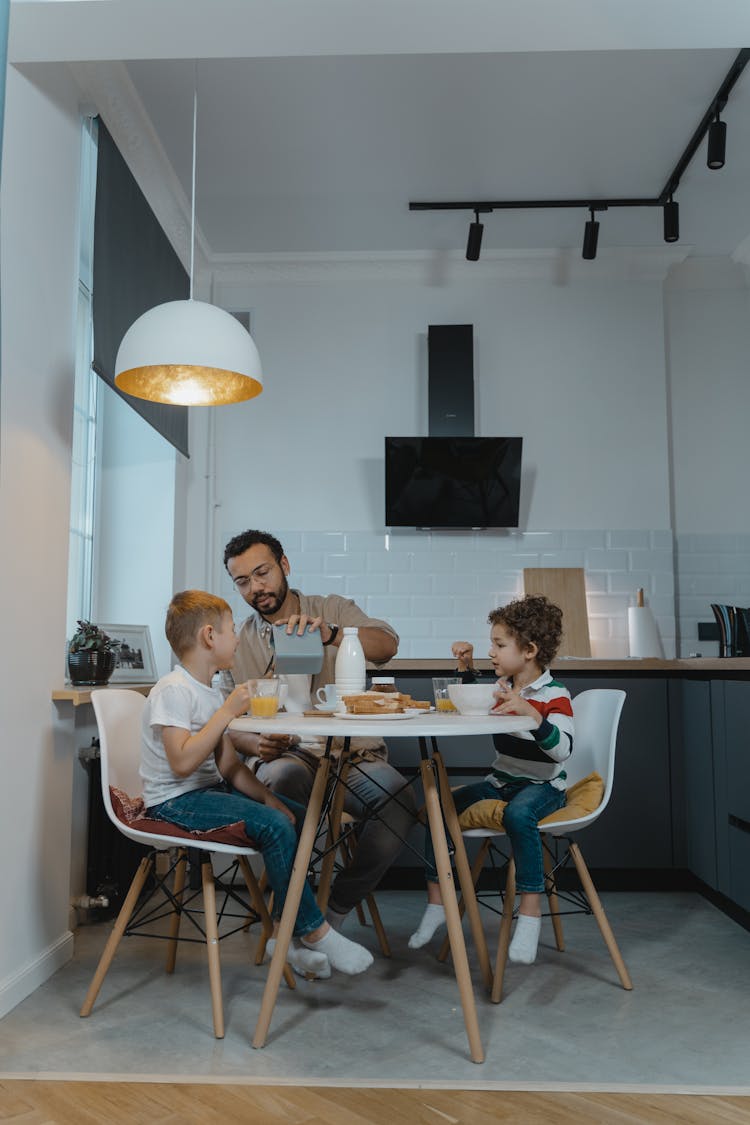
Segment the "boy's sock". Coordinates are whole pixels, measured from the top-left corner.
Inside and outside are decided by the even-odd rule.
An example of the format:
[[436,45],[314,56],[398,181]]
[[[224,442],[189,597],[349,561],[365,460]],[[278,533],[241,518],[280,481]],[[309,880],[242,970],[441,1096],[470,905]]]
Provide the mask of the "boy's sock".
[[409,937],[408,946],[412,949],[419,949],[429,942],[439,928],[446,923],[444,905],[428,903],[417,930]]
[[342,927],[348,916],[348,911],[344,912],[340,912],[336,910],[329,905],[329,906],[326,912],[326,920],[334,931],[340,932]]
[[511,962],[526,964],[532,964],[536,958],[541,926],[541,918],[527,915],[519,915],[517,919],[514,934],[508,950],[508,957]]
[[349,975],[356,975],[366,970],[373,962],[372,954],[362,946],[348,939],[332,928],[321,939],[313,943],[306,941],[304,937],[300,940],[307,949],[325,954],[332,967]]
[[[313,977],[319,979],[328,979],[331,975],[331,966],[327,957],[324,952],[317,952],[300,945],[292,938],[287,954],[287,959],[295,972],[302,977]],[[271,958],[276,947],[276,939],[272,938],[267,941],[267,951]]]

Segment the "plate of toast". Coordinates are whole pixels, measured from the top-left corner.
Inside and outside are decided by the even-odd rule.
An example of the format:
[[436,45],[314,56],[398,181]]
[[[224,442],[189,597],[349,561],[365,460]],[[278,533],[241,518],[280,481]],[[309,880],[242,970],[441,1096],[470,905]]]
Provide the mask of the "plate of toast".
[[414,700],[408,693],[394,692],[365,691],[360,693],[342,695],[342,701],[346,710],[336,710],[334,714],[336,718],[369,720],[387,719],[391,720],[408,718],[427,713],[431,708],[431,704],[427,701]]

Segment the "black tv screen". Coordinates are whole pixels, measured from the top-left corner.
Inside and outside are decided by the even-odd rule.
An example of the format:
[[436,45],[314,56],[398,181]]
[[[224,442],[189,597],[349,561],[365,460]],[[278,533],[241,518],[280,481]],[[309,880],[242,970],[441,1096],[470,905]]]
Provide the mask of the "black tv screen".
[[521,466],[522,437],[385,437],[385,525],[392,527],[453,528],[509,528],[518,526]]

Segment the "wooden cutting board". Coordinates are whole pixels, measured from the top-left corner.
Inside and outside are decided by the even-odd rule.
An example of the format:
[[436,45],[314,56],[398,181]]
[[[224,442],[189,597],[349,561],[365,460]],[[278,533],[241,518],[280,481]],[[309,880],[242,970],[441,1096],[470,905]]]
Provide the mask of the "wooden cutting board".
[[584,575],[584,568],[524,568],[524,593],[545,595],[563,610],[563,636],[558,656],[590,657],[591,653]]

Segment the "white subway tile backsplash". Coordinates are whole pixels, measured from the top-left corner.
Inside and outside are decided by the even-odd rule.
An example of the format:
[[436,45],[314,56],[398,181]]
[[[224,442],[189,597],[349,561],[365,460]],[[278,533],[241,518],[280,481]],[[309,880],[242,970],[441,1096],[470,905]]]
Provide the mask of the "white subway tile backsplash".
[[679,647],[681,655],[687,655],[692,651],[699,651],[706,655],[715,655],[718,650],[716,643],[697,640],[697,621],[714,621],[710,603],[745,604],[750,598],[750,537],[746,534],[690,534],[677,536],[676,542],[676,577],[679,620]]
[[567,530],[562,533],[562,547],[565,549],[579,548],[583,549],[592,548],[604,548],[607,544],[607,534],[605,531],[587,530],[583,531]]
[[386,574],[365,573],[349,574],[344,579],[345,592],[348,596],[358,600],[374,595],[385,595],[392,589],[391,582],[394,576],[390,576]]
[[588,571],[596,570],[617,571],[624,571],[628,569],[628,553],[624,550],[608,550],[588,549],[585,553],[584,567]]
[[652,546],[649,531],[626,530],[618,531],[614,530],[607,533],[607,547],[612,548],[641,549],[648,549]]
[[350,552],[341,552],[338,548],[335,552],[329,554],[326,558],[324,566],[325,574],[361,574],[365,571],[366,557],[366,553]]
[[[691,650],[696,648],[697,620],[711,620],[709,601],[732,601],[742,591],[750,603],[750,536],[721,536],[722,551],[714,550],[713,536],[681,536],[675,546],[680,564],[675,580],[672,533],[667,530],[592,529],[553,531],[380,533],[334,530],[277,533],[292,559],[292,584],[310,593],[338,592],[354,598],[370,615],[390,620],[401,636],[399,655],[403,658],[448,656],[451,639],[470,639],[484,657],[488,642],[487,612],[523,593],[523,568],[543,566],[584,566],[593,652],[597,656],[627,656],[627,608],[634,603],[636,589],[642,586],[658,621],[666,655],[674,655],[676,632],[674,616],[675,583]],[[733,562],[747,569],[731,571]]]

